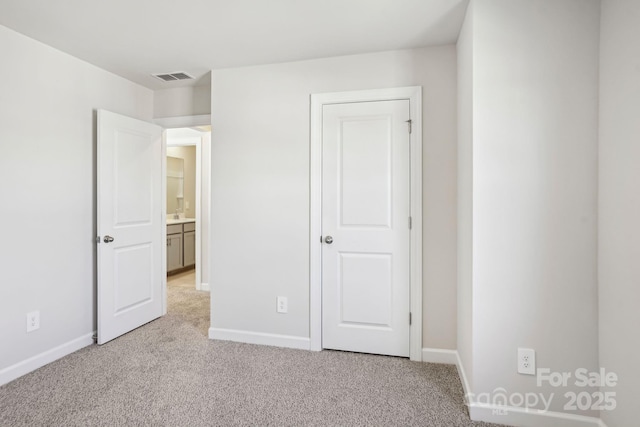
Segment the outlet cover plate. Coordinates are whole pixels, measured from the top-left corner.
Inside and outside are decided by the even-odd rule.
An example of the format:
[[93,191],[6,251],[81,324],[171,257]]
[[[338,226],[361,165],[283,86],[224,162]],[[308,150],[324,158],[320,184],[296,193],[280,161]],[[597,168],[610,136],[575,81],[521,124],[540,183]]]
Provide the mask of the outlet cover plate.
[[286,297],[281,296],[277,297],[277,312],[280,313],[287,313],[288,311],[288,302],[287,297]]
[[518,348],[518,373],[528,375],[535,375],[536,371],[535,350],[527,348]]
[[26,328],[27,332],[31,332],[36,330],[39,329],[40,325],[40,315],[39,311],[35,311],[27,313],[26,318]]

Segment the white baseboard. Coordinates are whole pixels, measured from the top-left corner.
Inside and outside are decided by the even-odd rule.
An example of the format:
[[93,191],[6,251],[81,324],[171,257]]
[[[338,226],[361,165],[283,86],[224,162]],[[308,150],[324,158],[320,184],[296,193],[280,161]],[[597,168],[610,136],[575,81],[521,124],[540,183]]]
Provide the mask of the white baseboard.
[[[481,421],[520,427],[606,427],[603,421],[599,418],[549,411],[543,411],[518,407],[502,406],[473,402],[467,402],[470,418],[474,421]],[[471,392],[469,383],[462,363],[457,350],[455,353],[456,365],[463,389],[465,400],[466,401]]]
[[265,345],[298,349],[310,350],[310,338],[257,332],[214,328],[209,328],[209,339],[232,341],[252,344]]
[[470,385],[459,354],[456,350],[456,367],[462,384],[464,396],[465,396],[465,401],[467,401],[467,396],[469,396],[471,392]]
[[504,407],[493,405],[474,403],[469,406],[470,418],[474,421],[482,421],[521,427],[600,427],[605,426],[601,419],[593,417],[583,416],[558,412],[546,411],[542,411],[517,407]]
[[446,364],[450,364],[457,365],[457,351],[455,350],[444,349],[428,348],[422,348],[422,362],[433,363]]
[[94,343],[93,337],[95,333],[91,333],[63,344],[8,367],[0,370],[0,386],[8,383],[22,376],[54,361],[70,354]]
[[200,290],[209,292],[210,290],[210,288],[209,283],[204,283],[203,281],[200,286]]

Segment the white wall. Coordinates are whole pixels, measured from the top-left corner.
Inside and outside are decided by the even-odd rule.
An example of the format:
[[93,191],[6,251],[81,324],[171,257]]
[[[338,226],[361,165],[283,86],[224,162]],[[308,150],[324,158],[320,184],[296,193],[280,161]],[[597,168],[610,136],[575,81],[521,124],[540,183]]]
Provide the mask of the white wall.
[[599,205],[599,264],[600,338],[600,364],[609,371],[615,372],[620,380],[616,387],[605,389],[616,393],[617,406],[614,412],[602,411],[602,417],[609,427],[619,427],[637,425],[638,413],[640,369],[637,362],[640,351],[640,342],[638,338],[640,290],[640,161],[640,53],[638,42],[640,38],[640,3],[634,0],[603,0],[602,5],[601,25],[600,100]]
[[[455,348],[456,342],[456,94],[456,57],[454,45],[434,48],[377,53],[253,67],[217,70],[212,71],[212,242],[212,326],[216,328],[304,337],[309,337],[309,98],[314,93],[419,85],[423,85],[424,167],[424,347]],[[289,298],[289,314],[276,314],[275,301],[278,294]]]
[[[178,117],[183,116],[201,115],[210,114],[211,102],[211,87],[207,85],[202,86],[188,87],[170,88],[162,90],[156,90],[154,93],[154,118]],[[170,81],[167,86],[171,85]]]
[[[596,229],[599,31],[599,2],[595,0],[480,0],[473,3],[473,91],[473,148],[472,290],[473,298],[472,323],[473,393],[490,392],[501,387],[509,393],[555,393],[550,410],[562,411],[567,399],[562,396],[568,389],[577,392],[591,390],[570,385],[566,388],[537,387],[535,376],[518,375],[516,371],[516,353],[518,346],[536,349],[538,367],[563,372],[574,372],[578,367],[596,371],[598,367],[597,236]],[[585,410],[582,415],[595,415]]]
[[473,101],[473,2],[468,7],[464,22],[457,42],[458,88],[458,120],[457,185],[457,270],[457,348],[465,377],[460,379],[468,382],[468,387],[473,389],[473,333],[472,317],[473,313],[473,287],[472,278],[473,256],[472,250],[473,210]]
[[457,59],[454,45],[418,51],[422,59],[416,62],[419,84],[423,86],[423,348],[456,349],[457,321],[456,315],[457,295],[456,285],[457,281],[457,174],[456,113],[457,109],[456,88],[457,81],[456,68]]
[[[91,335],[96,328],[95,293],[96,276],[95,261],[96,212],[95,177],[96,109],[105,109],[137,118],[151,120],[153,110],[153,95],[151,91],[0,26],[0,50],[3,64],[0,69],[0,139],[2,146],[0,161],[0,193],[2,197],[1,222],[4,226],[0,248],[0,262],[2,266],[2,285],[0,289],[0,374],[6,374],[17,363],[74,340]],[[40,309],[41,327],[36,331],[26,334],[26,312]]]

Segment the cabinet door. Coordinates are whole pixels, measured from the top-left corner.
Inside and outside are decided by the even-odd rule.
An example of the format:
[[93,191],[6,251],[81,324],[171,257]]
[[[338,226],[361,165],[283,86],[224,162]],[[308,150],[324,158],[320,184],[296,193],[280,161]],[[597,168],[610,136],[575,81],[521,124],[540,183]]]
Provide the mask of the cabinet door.
[[183,265],[183,251],[182,234],[167,235],[167,272],[169,272],[181,268]]
[[184,267],[195,265],[195,231],[184,232],[184,239],[183,243],[184,247]]

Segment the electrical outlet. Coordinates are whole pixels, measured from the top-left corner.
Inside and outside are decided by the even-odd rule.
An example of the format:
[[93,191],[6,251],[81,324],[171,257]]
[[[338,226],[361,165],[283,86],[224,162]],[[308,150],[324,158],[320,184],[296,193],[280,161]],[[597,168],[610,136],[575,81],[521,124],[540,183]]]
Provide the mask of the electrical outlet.
[[518,348],[518,373],[528,375],[535,375],[536,366],[535,357],[535,350],[526,348]]
[[288,309],[288,304],[287,297],[284,297],[280,296],[278,297],[277,298],[277,312],[280,313],[287,313]]
[[39,311],[35,311],[27,313],[26,318],[27,326],[26,324],[27,330],[26,328],[27,332],[31,332],[40,328],[40,315]]

